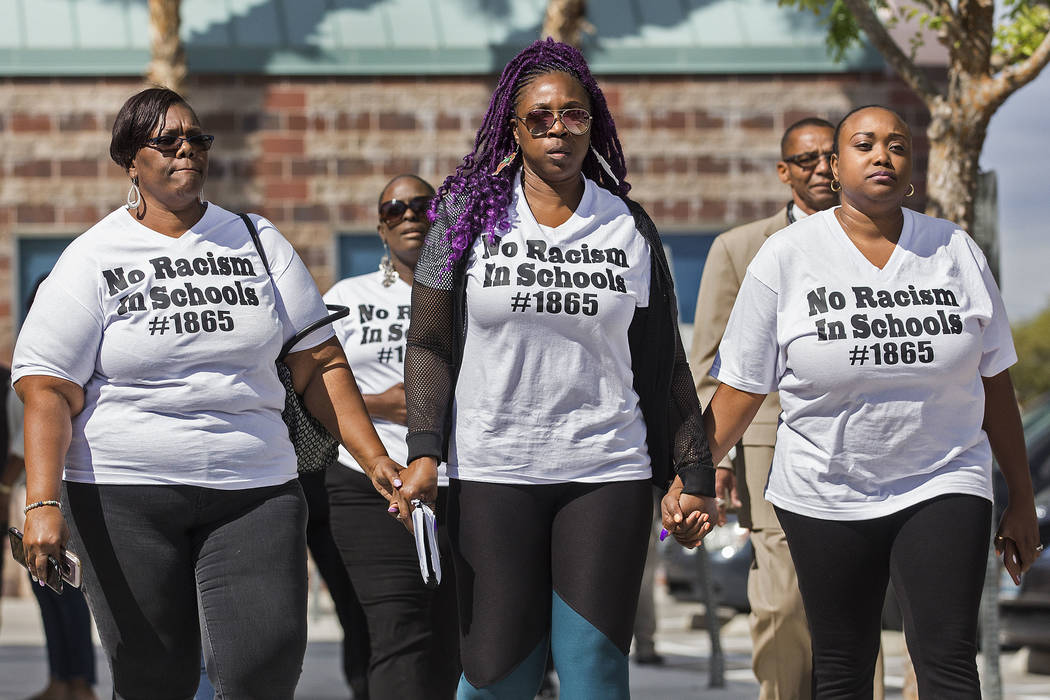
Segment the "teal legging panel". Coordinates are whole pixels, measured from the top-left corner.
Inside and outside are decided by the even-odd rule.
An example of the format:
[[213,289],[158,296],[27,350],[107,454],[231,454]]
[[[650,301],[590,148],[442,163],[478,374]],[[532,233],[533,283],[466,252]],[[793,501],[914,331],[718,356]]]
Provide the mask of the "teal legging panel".
[[547,639],[546,638],[509,674],[495,683],[481,688],[476,688],[462,675],[457,692],[457,700],[533,700],[539,691],[545,670],[548,651]]
[[604,634],[568,605],[558,594],[554,592],[552,606],[552,653],[559,680],[559,699],[564,700],[583,700],[591,698],[601,698],[605,700],[626,700],[630,699],[628,657]]

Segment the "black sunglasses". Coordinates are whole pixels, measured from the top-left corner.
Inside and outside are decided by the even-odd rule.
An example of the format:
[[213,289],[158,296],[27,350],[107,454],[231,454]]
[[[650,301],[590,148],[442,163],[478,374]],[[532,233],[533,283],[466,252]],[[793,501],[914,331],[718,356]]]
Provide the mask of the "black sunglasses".
[[418,218],[423,218],[430,207],[433,197],[432,195],[414,197],[409,200],[403,200],[393,199],[379,204],[379,216],[381,221],[388,226],[395,226],[403,220],[405,213],[409,208]]
[[830,158],[834,152],[830,151],[820,152],[816,151],[809,152],[782,158],[784,162],[792,163],[806,170],[814,169],[822,159],[826,159],[830,165]]
[[560,120],[567,131],[575,135],[583,135],[589,131],[591,124],[591,114],[583,108],[568,108],[561,110],[539,109],[530,110],[524,117],[515,116],[515,118],[522,122],[529,133],[535,137],[543,136],[552,129],[556,121]]
[[212,135],[202,134],[198,134],[190,136],[185,136],[170,134],[165,134],[151,138],[146,141],[145,146],[152,148],[167,156],[175,155],[181,147],[183,141],[189,143],[191,147],[204,151],[210,150],[215,137]]

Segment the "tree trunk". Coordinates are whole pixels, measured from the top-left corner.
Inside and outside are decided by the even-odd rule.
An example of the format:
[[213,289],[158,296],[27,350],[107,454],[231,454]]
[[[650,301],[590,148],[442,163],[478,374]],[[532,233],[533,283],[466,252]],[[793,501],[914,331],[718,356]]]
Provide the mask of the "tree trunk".
[[180,35],[180,8],[181,0],[149,0],[150,20],[151,60],[146,73],[146,80],[155,85],[166,87],[182,94],[187,71],[185,54]]
[[978,85],[969,88],[950,86],[948,98],[938,97],[930,108],[932,119],[927,131],[930,143],[927,176],[927,214],[952,221],[972,234],[979,236],[979,232],[973,232],[975,199],[979,160],[990,119],[998,105],[993,106],[988,110],[977,104],[972,94],[979,91]]
[[586,0],[549,0],[546,11],[541,32],[541,38],[551,37],[558,41],[579,47],[582,33],[591,29],[591,25],[586,21]]

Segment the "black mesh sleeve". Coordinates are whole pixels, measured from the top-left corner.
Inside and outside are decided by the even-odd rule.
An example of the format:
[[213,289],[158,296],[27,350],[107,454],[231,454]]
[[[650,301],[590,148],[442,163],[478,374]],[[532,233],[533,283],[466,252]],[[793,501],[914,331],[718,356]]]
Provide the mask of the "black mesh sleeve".
[[[653,279],[663,287],[664,295],[650,295],[650,307],[661,306],[665,308],[650,308],[653,336],[660,337],[661,357],[674,357],[665,411],[667,432],[672,468],[681,479],[686,493],[709,496],[715,496],[715,471],[702,419],[702,411],[679,332],[677,321],[677,304],[674,292],[672,275],[656,227],[643,208],[630,200],[625,200],[634,216],[639,231],[649,243],[653,262]],[[674,342],[673,353],[663,350],[666,342]]]
[[677,326],[674,323],[676,350],[670,390],[670,403],[668,417],[673,443],[673,462],[676,473],[681,477],[685,493],[711,496],[715,495],[714,471],[711,454],[702,420],[702,412]]
[[445,440],[453,396],[455,373],[455,354],[459,340],[456,336],[454,275],[447,262],[451,248],[445,234],[458,214],[442,206],[428,233],[414,273],[411,320],[406,339],[407,349],[404,370],[408,428],[407,441],[409,462],[424,455],[441,459],[445,453]]

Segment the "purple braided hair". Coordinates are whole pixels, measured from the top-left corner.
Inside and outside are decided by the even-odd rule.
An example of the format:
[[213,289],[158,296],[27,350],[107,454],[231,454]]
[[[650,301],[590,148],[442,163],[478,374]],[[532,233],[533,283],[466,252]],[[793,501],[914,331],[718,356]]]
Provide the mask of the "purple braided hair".
[[626,182],[626,167],[620,142],[604,96],[593,77],[581,52],[572,46],[549,39],[535,41],[514,57],[503,70],[482,123],[476,135],[473,149],[440,187],[430,211],[430,218],[435,220],[440,202],[463,204],[464,210],[445,233],[451,245],[448,267],[464,256],[478,234],[489,234],[490,242],[510,229],[508,214],[514,180],[521,166],[518,158],[496,175],[492,175],[502,160],[517,148],[508,122],[514,112],[518,96],[527,85],[539,76],[555,72],[564,72],[574,77],[589,94],[592,108],[591,145],[605,158],[619,183],[613,182],[592,153],[588,153],[582,165],[583,174],[616,195],[626,195],[631,186]]

